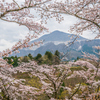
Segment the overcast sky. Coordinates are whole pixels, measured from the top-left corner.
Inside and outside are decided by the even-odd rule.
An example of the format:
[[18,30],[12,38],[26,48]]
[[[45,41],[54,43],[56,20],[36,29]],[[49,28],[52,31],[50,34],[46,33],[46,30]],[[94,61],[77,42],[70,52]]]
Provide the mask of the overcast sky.
[[[22,26],[19,26],[18,24],[10,22],[11,23],[0,20],[0,51],[4,50],[8,48],[10,48],[20,39],[24,38],[25,36],[29,31],[26,27]],[[49,23],[45,25],[48,29],[49,27],[49,31],[48,34],[56,30],[62,31],[68,33],[69,33],[68,31],[70,28],[70,26],[77,22],[77,19],[74,17],[67,15],[66,14],[65,18],[66,19],[59,24],[54,18],[49,20],[48,22]],[[82,36],[86,38],[90,39],[94,38],[94,35],[89,34],[89,32],[84,32],[84,34]],[[46,32],[45,34],[47,34]]]
[[[29,31],[26,27],[22,26],[19,26],[19,25],[15,23],[11,23],[0,20],[0,51],[4,50],[8,48],[10,48],[20,39],[24,38],[26,34],[30,32]],[[49,27],[49,31],[48,34],[56,30],[62,31],[68,33],[69,33],[70,26],[74,24],[77,20],[76,18],[70,16],[66,16],[65,20],[59,24],[59,23],[54,20],[56,19],[51,19],[49,20],[47,25],[45,25],[48,29]],[[89,39],[91,39],[95,36],[93,34],[89,34],[89,32],[84,32],[84,34],[82,36]],[[46,32],[45,34],[47,34]]]

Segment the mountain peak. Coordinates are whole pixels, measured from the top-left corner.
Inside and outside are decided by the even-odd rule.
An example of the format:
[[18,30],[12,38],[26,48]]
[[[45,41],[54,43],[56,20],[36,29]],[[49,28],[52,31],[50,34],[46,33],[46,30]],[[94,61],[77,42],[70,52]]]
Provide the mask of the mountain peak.
[[51,33],[55,32],[59,32],[57,33],[61,32],[60,33],[63,31],[56,30]]
[[66,34],[70,34],[68,33],[67,33],[57,30],[54,31],[49,34],[59,34],[61,35]]
[[[46,42],[52,42],[50,41],[54,42],[58,42],[56,41],[62,42],[73,41],[73,39],[69,39],[71,38],[68,36],[72,34],[67,33],[57,30],[54,31],[49,34],[44,35],[40,37],[41,38],[34,40],[37,41],[44,40],[44,44]],[[82,40],[86,40],[86,39],[80,36],[77,40],[84,41]],[[76,37],[76,36],[75,35],[75,37]],[[34,42],[34,41],[33,40],[33,42]]]

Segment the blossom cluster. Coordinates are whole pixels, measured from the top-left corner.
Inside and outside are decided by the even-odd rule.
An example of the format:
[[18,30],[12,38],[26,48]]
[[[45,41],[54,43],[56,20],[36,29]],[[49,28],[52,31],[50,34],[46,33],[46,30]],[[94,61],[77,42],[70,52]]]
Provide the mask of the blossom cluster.
[[100,36],[100,0],[71,0],[57,1],[55,0],[53,3],[47,6],[47,10],[46,8],[45,11],[55,13],[58,19],[58,15],[61,14],[70,15],[75,17],[79,20],[72,26],[71,25],[70,32],[71,32],[82,34],[83,32],[87,30],[91,30],[93,33],[97,33],[96,37],[94,38],[99,38]]

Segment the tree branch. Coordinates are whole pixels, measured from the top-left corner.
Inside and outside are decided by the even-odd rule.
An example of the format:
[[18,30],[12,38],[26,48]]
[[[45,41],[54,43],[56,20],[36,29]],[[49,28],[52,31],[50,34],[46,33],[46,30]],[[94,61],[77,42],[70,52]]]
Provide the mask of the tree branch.
[[32,8],[37,6],[38,5],[39,5],[49,2],[48,0],[43,2],[35,4],[34,5],[34,6],[29,5],[28,7],[26,6],[25,6],[21,8],[9,10],[6,10],[2,15],[1,13],[0,18],[5,16],[7,14],[11,12],[15,12],[28,8]]
[[69,97],[69,100],[77,93],[81,85],[81,82],[78,87],[74,93]]

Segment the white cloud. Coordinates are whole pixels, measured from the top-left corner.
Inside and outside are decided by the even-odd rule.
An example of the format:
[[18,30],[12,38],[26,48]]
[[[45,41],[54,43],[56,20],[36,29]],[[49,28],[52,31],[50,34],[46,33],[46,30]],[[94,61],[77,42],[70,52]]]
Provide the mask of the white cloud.
[[[68,33],[69,33],[70,27],[71,26],[73,26],[76,22],[77,24],[78,19],[72,16],[68,15],[63,15],[64,17],[64,21],[63,21],[59,24],[55,19],[51,19],[49,20],[47,25],[45,25],[49,28],[49,32],[52,32],[56,30],[62,31]],[[95,39],[93,38],[97,35],[96,34],[92,34],[92,32],[90,31],[84,31],[82,35],[81,36],[88,39]],[[75,33],[70,33],[73,34]]]
[[23,39],[29,31],[26,27],[22,26],[19,26],[19,25],[15,23],[11,23],[0,20],[0,51],[5,50],[3,49],[11,48],[12,45],[16,43],[14,42],[16,42],[20,39]]
[[68,30],[70,30],[70,26],[74,24],[75,22],[76,24],[77,19],[75,17],[68,15],[63,15],[64,19],[64,21],[63,21],[60,23],[59,23],[54,19],[50,19],[48,22],[47,26],[51,32],[57,30],[62,31],[68,33]]
[[[23,39],[25,36],[29,31],[26,27],[22,26],[19,26],[19,25],[15,23],[11,23],[0,20],[0,51],[5,50],[3,49],[11,48],[12,45],[20,39]],[[48,24],[44,25],[48,28],[49,28],[49,33],[54,31],[57,30],[62,31],[68,33],[69,33],[68,31],[73,24],[77,22],[77,19],[74,17],[67,15],[63,15],[64,17],[64,21],[63,21],[59,24],[54,18],[49,20],[48,19]],[[91,35],[89,31],[86,31],[82,36],[86,38],[92,38],[90,39],[94,38],[95,35],[93,34]],[[46,32],[45,34],[47,34]]]
[[2,51],[8,48],[11,48],[15,43],[14,41],[13,43],[4,39],[1,39],[0,42],[0,51]]
[[[15,23],[11,23],[0,20],[0,39],[4,38],[8,40],[15,41],[17,40],[15,39],[19,37],[20,39],[20,36],[18,35],[23,34],[24,36],[29,32],[27,28],[23,26],[19,26],[19,25]],[[22,38],[22,37],[21,36],[21,38]]]

